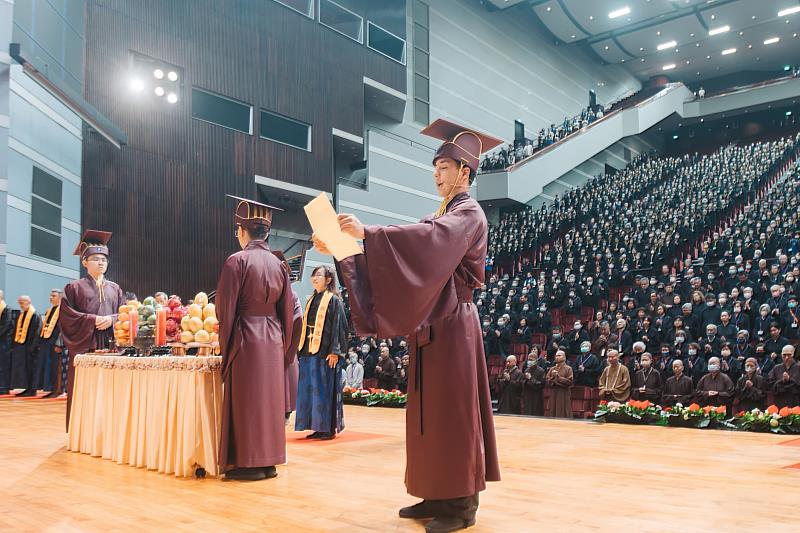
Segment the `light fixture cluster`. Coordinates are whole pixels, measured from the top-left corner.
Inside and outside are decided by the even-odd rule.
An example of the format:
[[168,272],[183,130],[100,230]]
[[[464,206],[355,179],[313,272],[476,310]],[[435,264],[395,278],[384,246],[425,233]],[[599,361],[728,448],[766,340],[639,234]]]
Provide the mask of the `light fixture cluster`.
[[159,99],[163,99],[170,104],[175,104],[179,101],[183,82],[183,71],[178,67],[159,60],[132,52],[130,64],[131,68],[129,83],[129,88],[133,93],[142,95],[150,94]]

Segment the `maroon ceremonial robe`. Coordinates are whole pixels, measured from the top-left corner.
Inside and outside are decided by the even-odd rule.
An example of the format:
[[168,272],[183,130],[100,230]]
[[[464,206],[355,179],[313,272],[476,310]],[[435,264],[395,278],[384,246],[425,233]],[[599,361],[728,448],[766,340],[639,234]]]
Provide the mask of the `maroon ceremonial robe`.
[[113,326],[103,331],[96,329],[95,322],[97,316],[113,316],[115,321],[120,306],[126,303],[124,293],[116,283],[106,280],[103,289],[104,301],[100,302],[100,294],[94,278],[88,276],[72,281],[65,286],[59,314],[59,321],[62,337],[68,350],[69,359],[68,364],[67,403],[66,418],[68,431],[73,385],[74,387],[74,357],[98,349],[108,348],[113,340]]
[[279,260],[270,251],[266,241],[253,240],[241,251],[230,256],[225,262],[218,282],[216,296],[216,310],[219,321],[219,336],[223,359],[223,376],[224,390],[219,462],[220,469],[224,472],[232,468],[265,467],[286,463],[285,418],[285,368],[295,355],[291,353],[293,333],[294,299],[288,274]]
[[285,396],[286,402],[285,413],[292,413],[295,409],[297,396],[299,373],[299,364],[296,355],[302,333],[303,311],[297,294],[292,289],[292,294],[294,305],[292,336],[289,356],[292,361],[287,361],[287,365],[285,369]]
[[410,494],[428,500],[451,499],[472,496],[485,489],[485,481],[500,481],[500,472],[495,439],[490,392],[479,319],[471,291],[483,283],[487,245],[487,221],[478,203],[464,193],[454,197],[441,217],[428,216],[418,223],[405,226],[366,226],[365,231],[365,254],[348,258],[340,263],[341,274],[347,287],[354,326],[359,335],[383,338],[408,335],[410,359],[406,424],[406,487]]

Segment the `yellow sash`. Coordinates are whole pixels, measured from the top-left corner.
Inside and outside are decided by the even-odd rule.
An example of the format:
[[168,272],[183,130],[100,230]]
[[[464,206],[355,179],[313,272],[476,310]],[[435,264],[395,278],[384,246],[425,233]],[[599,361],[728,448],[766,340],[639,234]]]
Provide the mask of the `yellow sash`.
[[20,314],[17,320],[16,332],[14,342],[20,344],[24,344],[26,340],[28,331],[32,317],[36,313],[35,308],[31,305],[26,313],[20,313]]
[[60,309],[60,305],[58,306],[54,306],[49,309],[46,315],[45,320],[40,336],[44,339],[49,339],[51,336],[58,322],[59,315]]
[[[332,292],[326,291],[321,298],[316,315],[313,333],[309,347],[309,353],[313,355],[319,352],[328,306],[330,301],[334,296]],[[298,350],[301,351],[306,342],[308,318],[309,311],[315,295],[308,299],[304,313],[302,330],[303,332]]]

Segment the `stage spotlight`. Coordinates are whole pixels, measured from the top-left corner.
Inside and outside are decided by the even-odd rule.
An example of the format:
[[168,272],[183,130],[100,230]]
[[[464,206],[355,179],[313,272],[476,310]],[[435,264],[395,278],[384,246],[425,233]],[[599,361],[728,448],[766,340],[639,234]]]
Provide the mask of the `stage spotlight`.
[[175,104],[178,100],[178,98],[176,94],[174,93],[169,93],[167,96],[167,101],[172,104]]
[[157,86],[156,88],[155,86],[154,92],[156,95],[160,97],[164,96],[165,92],[165,91],[162,86]]
[[163,79],[164,75],[164,74],[163,70],[159,69],[155,69],[153,72],[153,76],[157,79]]
[[144,84],[142,80],[137,78],[134,78],[130,80],[129,85],[130,90],[131,90],[138,93],[142,92],[144,88]]
[[174,82],[178,80],[178,76],[177,72],[173,71],[170,71],[167,76],[170,81]]

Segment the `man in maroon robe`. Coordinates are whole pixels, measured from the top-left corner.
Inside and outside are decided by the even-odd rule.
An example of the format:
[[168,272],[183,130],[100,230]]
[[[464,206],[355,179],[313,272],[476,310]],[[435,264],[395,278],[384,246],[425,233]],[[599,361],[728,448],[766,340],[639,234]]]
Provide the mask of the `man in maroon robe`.
[[59,321],[62,337],[68,351],[67,386],[67,405],[66,418],[68,431],[74,378],[74,356],[96,350],[109,348],[113,339],[113,325],[120,306],[126,302],[124,294],[119,285],[105,278],[109,260],[108,242],[113,234],[109,232],[86,230],[73,255],[79,255],[87,274],[84,278],[72,281],[65,286],[59,312]]
[[219,321],[219,336],[223,359],[223,406],[219,465],[227,480],[262,480],[277,476],[275,465],[286,463],[285,415],[286,411],[285,372],[295,355],[292,343],[295,300],[288,273],[266,243],[271,225],[273,207],[233,196],[238,202],[235,218],[237,237],[242,250],[227,258],[220,274],[216,294],[216,310]]
[[[299,344],[302,332],[303,310],[298,297],[295,291],[291,288],[294,304],[292,336],[290,348],[290,355],[291,361],[286,361],[285,370],[285,419],[287,425],[291,414],[296,408],[299,374],[299,366],[296,354]],[[272,253],[281,261],[283,267],[290,276],[291,281],[291,269],[283,251],[274,250]]]
[[[339,265],[348,292],[353,322],[358,335],[385,338],[408,335],[410,360],[406,422],[407,452],[406,491],[424,501],[400,510],[400,517],[418,519],[435,518],[425,526],[428,532],[453,531],[474,525],[479,492],[485,489],[486,481],[500,481],[488,378],[479,319],[472,297],[472,290],[483,285],[487,247],[487,221],[479,204],[469,196],[469,187],[477,172],[480,154],[502,142],[439,119],[422,132],[445,141],[434,155],[434,181],[443,201],[439,211],[415,224],[403,226],[365,226],[353,215],[339,215],[341,231],[364,241],[364,253],[344,259]],[[315,244],[322,253],[328,253],[327,247],[315,237]]]

